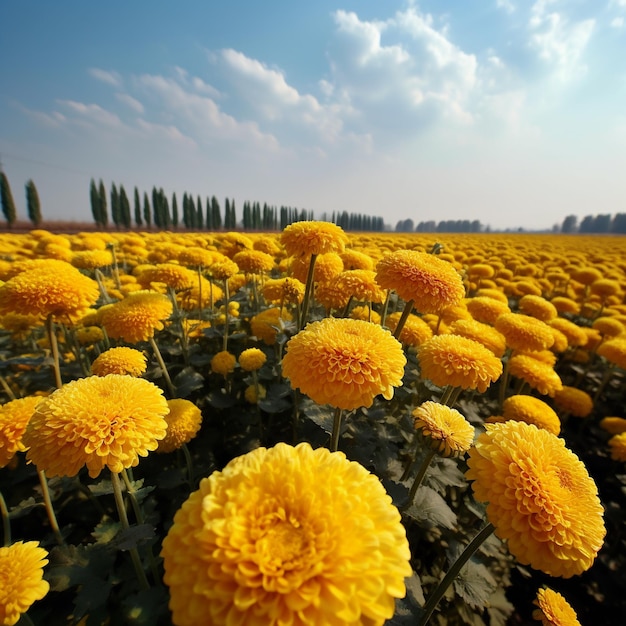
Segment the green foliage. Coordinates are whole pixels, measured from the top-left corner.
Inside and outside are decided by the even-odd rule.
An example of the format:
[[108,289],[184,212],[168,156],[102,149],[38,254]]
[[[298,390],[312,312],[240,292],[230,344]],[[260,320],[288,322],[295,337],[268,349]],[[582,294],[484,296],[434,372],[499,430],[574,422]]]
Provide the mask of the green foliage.
[[16,221],[16,210],[9,182],[6,174],[2,171],[0,171],[0,202],[4,216],[8,223],[9,227]]

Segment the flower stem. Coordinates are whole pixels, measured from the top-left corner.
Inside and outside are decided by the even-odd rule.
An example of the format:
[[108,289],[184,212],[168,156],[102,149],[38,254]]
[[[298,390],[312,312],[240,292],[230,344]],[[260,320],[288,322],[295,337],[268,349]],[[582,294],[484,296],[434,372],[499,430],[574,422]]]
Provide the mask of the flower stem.
[[460,572],[463,567],[480,546],[493,532],[495,528],[491,523],[487,523],[464,549],[450,569],[439,583],[425,605],[418,626],[425,626],[428,622],[438,603],[441,599],[450,585]]
[[229,326],[229,298],[230,300],[228,279],[227,277],[224,281],[225,289],[224,288],[225,298],[225,323],[223,339],[223,351],[227,351],[228,340]]
[[385,300],[382,307],[381,316],[381,323],[380,321],[381,326],[385,326],[385,322],[386,320],[389,303],[390,300],[391,290],[387,289],[386,291],[386,295]]
[[11,543],[11,530],[9,514],[8,508],[5,499],[0,491],[0,514],[2,519],[3,525],[3,546],[8,547]]
[[501,410],[503,405],[503,404],[506,397],[506,393],[508,384],[509,374],[509,364],[511,356],[512,350],[507,348],[504,358],[504,363],[503,372],[500,379],[499,386],[499,405]]
[[[115,472],[111,472],[111,477],[115,501],[123,530],[128,530],[130,527],[123,499],[119,474]],[[135,571],[142,590],[148,590],[150,587],[138,553],[137,548],[133,545],[129,550]]]
[[190,454],[189,449],[186,443],[183,443],[181,447],[185,460],[189,484],[191,489],[195,488],[194,487],[194,475],[192,459]]
[[311,293],[313,288],[313,283],[315,263],[317,258],[317,254],[312,254],[310,260],[307,277],[307,280],[305,288],[305,293],[302,306],[302,310],[299,327],[299,331],[303,329],[307,322],[309,305],[311,297]]
[[159,365],[161,369],[169,392],[172,398],[176,397],[176,391],[169,374],[161,353],[155,340],[152,335],[150,338],[150,343],[153,349],[156,358]]
[[341,427],[342,417],[342,409],[338,408],[335,408],[334,419],[333,424],[333,428],[330,445],[330,451],[333,452],[337,451]]
[[402,330],[413,308],[414,300],[411,299],[405,303],[405,307],[399,320],[393,335],[397,339],[399,339]]
[[44,503],[50,524],[57,543],[60,545],[64,545],[64,540],[60,531],[57,519],[53,507],[47,480],[44,470],[38,470],[38,475],[42,492]]
[[407,501],[403,508],[404,511],[409,508],[412,504],[418,489],[420,486],[428,468],[437,451],[429,449],[419,469],[412,486],[409,492]]
[[15,400],[16,398],[15,394],[6,380],[5,377],[0,375],[0,384],[4,390],[10,400]]
[[61,378],[59,354],[58,345],[52,313],[46,319],[46,329],[53,359],[53,368],[55,380],[55,384],[57,388],[61,388],[63,383]]

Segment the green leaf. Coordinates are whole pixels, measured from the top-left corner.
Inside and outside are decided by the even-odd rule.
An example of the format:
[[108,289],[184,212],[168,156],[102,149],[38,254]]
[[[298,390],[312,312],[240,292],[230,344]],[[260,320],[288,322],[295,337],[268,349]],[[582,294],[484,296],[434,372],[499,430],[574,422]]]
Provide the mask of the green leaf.
[[30,513],[33,509],[38,508],[43,506],[43,503],[35,500],[33,496],[22,501],[10,510],[9,517],[11,520],[19,518]]
[[461,571],[454,581],[454,590],[463,600],[467,604],[475,608],[483,608],[488,605],[490,596],[497,588],[497,583],[485,565],[476,562],[470,559]]
[[489,603],[487,609],[490,619],[490,626],[507,626],[509,617],[513,614],[514,606],[506,598],[505,591],[501,588],[495,591],[489,598]]
[[265,412],[270,413],[280,413],[286,411],[290,409],[292,405],[290,401],[284,398],[273,398],[267,397],[262,399],[259,399],[258,404],[259,408]]
[[440,495],[430,487],[422,486],[417,491],[413,504],[405,511],[406,515],[419,522],[428,526],[435,526],[450,529],[454,529],[457,522],[457,516]]
[[[308,398],[304,398],[301,403],[301,409],[306,417],[324,430],[328,434],[332,433],[334,420],[334,409],[326,405],[318,405]],[[344,429],[346,424],[345,419],[343,423]]]
[[133,626],[152,626],[158,623],[168,613],[167,604],[167,594],[164,594],[161,588],[152,588],[127,597],[123,602],[122,607],[125,619],[124,623]]
[[436,456],[430,464],[426,480],[431,487],[440,493],[445,493],[446,487],[466,487],[468,483],[462,472],[459,470],[457,461],[453,459],[440,457]]
[[104,479],[99,482],[95,484],[87,485],[92,494],[97,497],[100,496],[112,494],[113,492],[112,482],[108,479]]
[[121,523],[113,520],[111,518],[105,517],[94,529],[91,533],[97,544],[105,544],[110,543],[120,530],[121,526]]
[[114,539],[109,545],[115,549],[125,551],[135,547],[151,539],[155,536],[155,530],[150,524],[140,524],[122,530],[116,535]]
[[192,367],[186,367],[174,377],[173,382],[177,392],[178,397],[185,398],[195,391],[204,387],[206,382],[203,376]]
[[236,398],[229,394],[224,391],[226,390],[212,391],[207,397],[208,403],[213,407],[219,409],[224,409],[233,407],[236,403]]

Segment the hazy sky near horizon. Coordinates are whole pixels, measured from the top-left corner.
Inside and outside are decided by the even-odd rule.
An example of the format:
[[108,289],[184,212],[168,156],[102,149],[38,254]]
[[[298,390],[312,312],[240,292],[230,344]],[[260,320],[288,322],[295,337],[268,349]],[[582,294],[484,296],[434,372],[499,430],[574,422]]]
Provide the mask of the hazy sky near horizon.
[[355,0],[275,1],[164,1],[0,0],[0,157],[21,217],[26,218],[24,184],[32,177],[39,191],[44,219],[90,220],[89,180],[98,180],[150,192],[154,185],[181,199],[183,192],[235,199],[239,220],[244,200],[313,210],[316,215],[344,210],[382,216],[393,228],[399,219],[436,220],[477,219],[493,228],[548,229],[570,215],[626,212],[626,0],[454,0],[394,1]]

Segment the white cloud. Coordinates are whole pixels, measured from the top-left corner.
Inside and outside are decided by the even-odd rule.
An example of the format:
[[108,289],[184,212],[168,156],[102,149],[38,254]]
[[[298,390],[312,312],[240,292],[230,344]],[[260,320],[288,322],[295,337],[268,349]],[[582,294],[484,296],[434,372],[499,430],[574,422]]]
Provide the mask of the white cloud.
[[517,9],[511,0],[496,0],[496,6],[501,9],[502,9],[508,13],[512,13]]
[[549,10],[551,5],[555,4],[557,0],[538,0],[532,7],[529,25],[531,30],[530,45],[537,50],[539,57],[553,69],[552,74],[563,81],[568,81],[585,73],[587,68],[584,62],[584,54],[593,32],[595,25],[595,19],[587,19],[572,23],[568,19],[564,14]]
[[115,95],[118,100],[139,114],[143,114],[145,110],[143,104],[136,99],[126,93],[122,93],[118,92]]
[[617,29],[621,29],[624,25],[624,19],[622,16],[618,16],[613,18],[610,23],[610,26]]
[[97,68],[90,68],[88,71],[91,76],[100,81],[113,86],[117,87],[121,86],[122,82],[121,76],[117,72],[113,71],[108,71]]
[[57,102],[71,111],[78,114],[80,117],[88,122],[93,123],[99,126],[120,127],[122,123],[119,117],[96,104],[87,104],[71,100],[58,100]]

